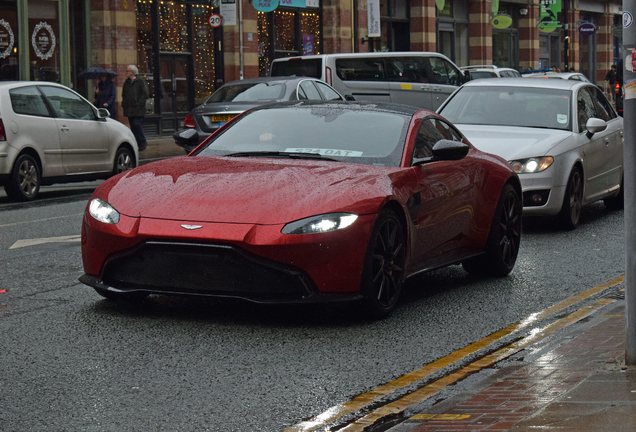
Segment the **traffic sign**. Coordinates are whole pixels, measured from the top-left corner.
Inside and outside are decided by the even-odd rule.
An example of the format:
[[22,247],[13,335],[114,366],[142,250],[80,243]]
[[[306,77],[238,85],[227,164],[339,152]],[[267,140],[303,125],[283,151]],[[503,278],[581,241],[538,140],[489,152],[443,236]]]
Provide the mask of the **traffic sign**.
[[220,27],[222,23],[222,19],[220,15],[216,14],[211,14],[209,18],[209,23],[211,27],[216,28]]

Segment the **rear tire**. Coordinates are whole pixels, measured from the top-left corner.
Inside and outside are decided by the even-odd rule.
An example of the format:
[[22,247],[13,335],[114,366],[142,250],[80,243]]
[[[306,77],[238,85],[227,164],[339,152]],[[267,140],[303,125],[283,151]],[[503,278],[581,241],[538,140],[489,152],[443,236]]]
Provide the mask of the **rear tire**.
[[468,273],[497,276],[506,276],[511,272],[515,265],[519,250],[521,233],[522,211],[522,204],[516,189],[508,183],[502,191],[492,223],[484,254],[462,262],[463,267]]
[[561,211],[557,216],[564,229],[569,230],[575,229],[579,225],[583,196],[583,181],[581,171],[579,167],[574,167],[570,175],[567,186]]
[[404,278],[404,271],[406,260],[406,248],[404,230],[400,221],[396,214],[391,209],[384,209],[379,214],[371,235],[363,269],[361,290],[364,297],[365,313],[373,319],[379,319],[388,316],[393,310],[398,302]]
[[35,199],[38,195],[41,184],[41,171],[35,159],[28,154],[21,154],[15,162],[14,166],[5,186],[5,190],[9,198],[16,201],[30,201]]
[[115,158],[113,170],[113,175],[115,175],[125,171],[130,170],[134,168],[134,157],[132,151],[125,147],[120,147],[117,151]]

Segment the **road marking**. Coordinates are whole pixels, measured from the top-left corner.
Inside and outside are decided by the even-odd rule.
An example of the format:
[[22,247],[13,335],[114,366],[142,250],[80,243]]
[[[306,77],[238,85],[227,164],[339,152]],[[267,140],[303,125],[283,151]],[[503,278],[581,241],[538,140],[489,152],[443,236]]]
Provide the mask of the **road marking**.
[[400,414],[408,407],[418,404],[440,392],[444,388],[465,379],[469,376],[501,361],[529,346],[589,316],[598,310],[616,301],[609,299],[599,299],[590,306],[585,307],[540,329],[533,331],[531,335],[511,344],[484,357],[457,371],[395,401],[379,408],[339,430],[341,432],[362,432],[367,428],[386,416]]
[[81,235],[70,235],[72,236],[67,236],[44,238],[34,239],[20,240],[16,241],[9,249],[14,249],[31,246],[50,243],[75,242],[79,242],[81,239]]
[[77,214],[74,214],[55,217],[48,218],[37,220],[22,221],[18,222],[1,225],[0,224],[0,228],[18,225],[22,224],[42,222],[52,220],[82,215],[85,213],[81,213]]
[[409,418],[409,420],[422,420],[429,421],[427,420],[443,421],[447,421],[462,420],[467,419],[471,417],[471,415],[463,414],[418,414]]
[[485,348],[498,340],[510,335],[553,315],[575,304],[610,288],[624,281],[624,275],[587,290],[536,313],[532,314],[522,321],[515,323],[459,350],[377,388],[362,394],[342,404],[330,408],[324,412],[306,421],[302,422],[287,429],[282,432],[308,432],[313,431],[345,415],[353,413],[405,387],[416,383],[480,350]]

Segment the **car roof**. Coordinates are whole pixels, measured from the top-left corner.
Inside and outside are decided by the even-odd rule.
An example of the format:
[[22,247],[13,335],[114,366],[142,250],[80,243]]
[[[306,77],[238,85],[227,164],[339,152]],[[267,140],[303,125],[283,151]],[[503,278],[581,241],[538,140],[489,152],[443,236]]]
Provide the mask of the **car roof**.
[[63,88],[68,89],[69,87],[63,85],[55,82],[45,81],[0,81],[0,88],[4,87],[8,87],[10,88],[15,87],[19,87],[33,85],[49,85]]
[[225,83],[224,86],[231,85],[246,84],[266,82],[268,83],[277,82],[287,82],[305,80],[322,81],[318,79],[313,77],[301,76],[282,76],[278,77],[264,77],[250,78],[241,80],[237,80]]
[[411,51],[396,52],[390,51],[385,52],[372,52],[344,53],[324,54],[301,56],[287,57],[275,59],[274,61],[303,60],[321,58],[328,56],[335,57],[387,57],[406,56],[410,57],[417,56],[433,56],[448,59],[445,55],[435,52]]
[[591,83],[573,80],[559,79],[540,79],[530,80],[520,77],[511,77],[504,80],[480,80],[470,81],[461,87],[484,86],[501,86],[508,87],[512,86],[516,87],[537,88],[547,88],[554,89],[571,90],[576,87],[586,85],[590,85]]
[[[419,111],[429,111],[408,105],[388,103],[360,102],[338,101],[289,101],[287,102],[279,102],[258,106],[253,110],[272,109],[278,109],[292,106],[297,107],[306,107],[321,106],[348,109],[352,111],[366,111],[387,112],[391,113],[412,116]],[[430,114],[437,115],[433,112],[429,110]]]
[[578,76],[583,75],[584,77],[584,74],[577,72],[540,72],[538,73],[524,74],[523,77],[550,77],[557,78],[568,79],[573,76]]

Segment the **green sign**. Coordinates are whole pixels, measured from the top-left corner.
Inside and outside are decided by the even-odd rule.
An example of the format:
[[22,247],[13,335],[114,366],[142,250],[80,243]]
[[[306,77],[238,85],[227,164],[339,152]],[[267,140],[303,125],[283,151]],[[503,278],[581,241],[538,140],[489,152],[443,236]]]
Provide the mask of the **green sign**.
[[540,16],[539,29],[544,32],[552,32],[554,29],[562,27],[559,19],[558,18],[558,14],[562,12],[561,0],[540,0]]
[[511,16],[506,14],[500,14],[496,16],[491,20],[491,24],[494,28],[501,29],[509,28],[512,24],[513,21]]

